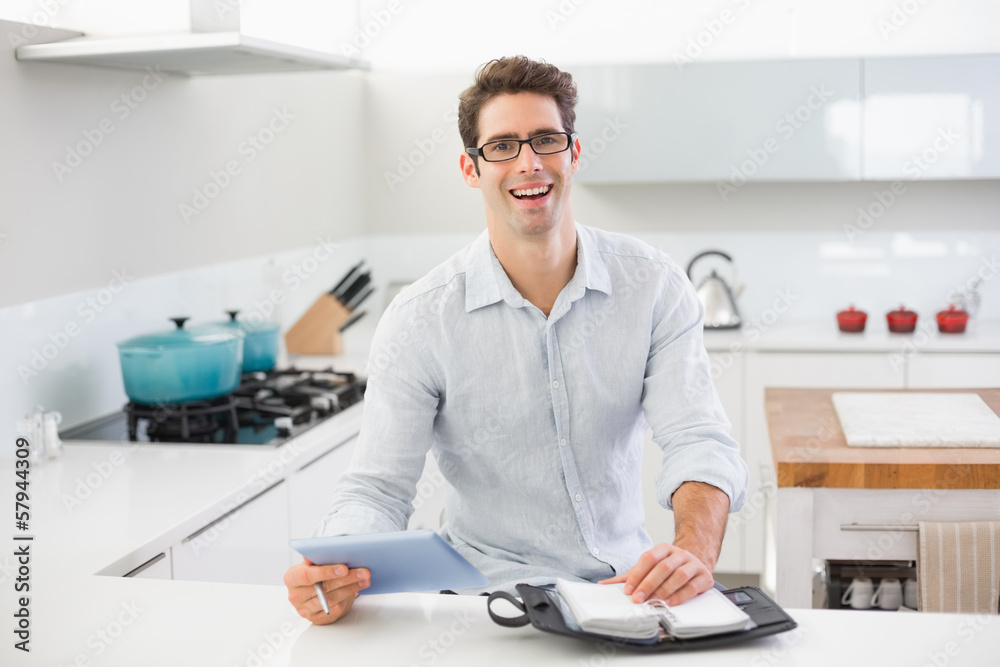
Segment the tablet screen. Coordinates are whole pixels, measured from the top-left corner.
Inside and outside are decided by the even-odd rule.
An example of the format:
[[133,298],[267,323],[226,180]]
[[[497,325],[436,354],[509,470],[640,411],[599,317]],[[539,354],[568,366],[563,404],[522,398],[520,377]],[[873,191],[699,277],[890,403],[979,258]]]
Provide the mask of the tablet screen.
[[296,539],[290,541],[290,547],[317,565],[344,564],[351,568],[365,567],[371,572],[371,585],[359,593],[363,595],[404,592],[436,591],[447,589],[454,590],[489,586],[490,580],[432,530],[415,530],[384,533]]

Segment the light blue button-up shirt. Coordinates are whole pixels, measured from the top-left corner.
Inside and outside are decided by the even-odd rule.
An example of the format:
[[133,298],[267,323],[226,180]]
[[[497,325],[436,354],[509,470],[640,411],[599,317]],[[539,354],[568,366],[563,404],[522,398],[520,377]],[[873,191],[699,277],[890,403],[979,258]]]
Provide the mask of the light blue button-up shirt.
[[574,275],[558,296],[548,317],[516,291],[494,254],[487,233],[404,291],[393,301],[377,327],[369,363],[364,418],[355,459],[339,483],[331,508],[316,534],[325,535],[405,530],[428,449],[432,450],[447,484],[443,537],[492,581],[492,589],[514,581],[536,582],[556,577],[597,581],[628,570],[652,543],[645,530],[640,478],[643,443],[647,423],[664,455],[657,481],[657,501],[669,510],[672,493],[685,481],[702,481],[728,493],[732,513],[745,503],[748,473],[713,385],[703,341],[703,310],[686,275],[668,256],[633,238],[577,225],[577,265]]

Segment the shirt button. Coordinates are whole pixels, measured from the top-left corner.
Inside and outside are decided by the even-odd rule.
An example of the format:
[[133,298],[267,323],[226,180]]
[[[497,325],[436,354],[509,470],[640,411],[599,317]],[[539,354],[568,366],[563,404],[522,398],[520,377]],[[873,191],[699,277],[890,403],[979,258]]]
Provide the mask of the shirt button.
[[592,549],[592,552],[595,556],[599,555],[600,551],[599,549],[595,547],[595,548]]
[[565,439],[561,439],[560,444],[562,446],[566,446],[566,444],[567,444]]
[[582,500],[582,495],[578,493],[578,494],[575,495],[575,498],[576,502],[581,502]]
[[557,380],[552,383],[553,388],[557,388],[559,387],[559,383]]

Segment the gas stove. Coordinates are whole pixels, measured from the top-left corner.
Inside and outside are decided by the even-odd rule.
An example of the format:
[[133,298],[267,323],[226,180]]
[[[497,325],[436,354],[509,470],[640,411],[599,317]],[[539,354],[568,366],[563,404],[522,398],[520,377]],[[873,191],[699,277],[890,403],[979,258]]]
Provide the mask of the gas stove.
[[262,373],[245,373],[238,388],[231,394],[208,400],[152,405],[128,402],[122,410],[68,429],[60,434],[63,441],[125,441],[159,443],[193,443],[277,446],[334,416],[363,399],[366,381],[353,373],[333,370],[302,370],[291,367]]

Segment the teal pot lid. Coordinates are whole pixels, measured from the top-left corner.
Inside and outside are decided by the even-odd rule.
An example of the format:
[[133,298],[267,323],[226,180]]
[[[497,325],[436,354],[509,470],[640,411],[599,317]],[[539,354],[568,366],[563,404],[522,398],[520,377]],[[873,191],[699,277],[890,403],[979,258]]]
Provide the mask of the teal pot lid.
[[190,318],[184,317],[171,318],[177,327],[173,330],[140,335],[118,343],[120,349],[178,348],[196,346],[210,346],[220,344],[229,343],[240,338],[239,334],[218,328],[201,328],[189,330],[184,328],[184,323]]

